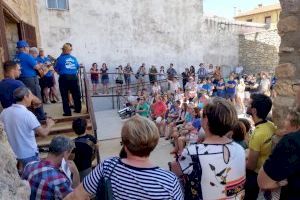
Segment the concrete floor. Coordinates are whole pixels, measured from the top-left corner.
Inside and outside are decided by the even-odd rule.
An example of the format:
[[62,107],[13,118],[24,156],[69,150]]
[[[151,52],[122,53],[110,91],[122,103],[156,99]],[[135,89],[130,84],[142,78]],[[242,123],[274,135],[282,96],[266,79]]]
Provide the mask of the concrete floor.
[[[100,145],[100,155],[101,161],[109,157],[119,155],[121,148],[120,141],[120,137],[122,125],[124,121],[120,119],[117,113],[117,110],[109,110],[103,111],[95,112],[98,133],[98,137]],[[169,141],[167,141],[163,138],[161,138],[157,146],[153,152],[150,157],[153,163],[165,169],[169,169],[167,163],[174,160],[170,152],[172,150],[172,146]]]

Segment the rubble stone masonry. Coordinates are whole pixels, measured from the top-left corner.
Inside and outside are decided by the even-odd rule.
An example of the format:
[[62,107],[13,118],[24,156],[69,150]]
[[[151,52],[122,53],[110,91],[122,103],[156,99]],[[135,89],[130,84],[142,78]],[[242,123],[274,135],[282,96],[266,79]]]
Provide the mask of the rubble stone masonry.
[[239,60],[240,64],[244,67],[246,73],[257,73],[263,71],[274,72],[276,66],[278,65],[279,59],[278,53],[281,39],[277,32],[277,28],[272,30],[268,30],[256,32],[241,34],[239,38]]
[[294,102],[295,96],[292,88],[292,84],[300,80],[300,0],[280,0],[282,8],[282,12],[280,16],[280,20],[278,24],[278,32],[281,37],[281,44],[279,50],[279,64],[276,69],[276,75],[279,79],[275,87],[275,90],[278,96],[274,101],[273,115],[275,123],[281,124],[281,123],[286,116],[289,108],[295,106]]

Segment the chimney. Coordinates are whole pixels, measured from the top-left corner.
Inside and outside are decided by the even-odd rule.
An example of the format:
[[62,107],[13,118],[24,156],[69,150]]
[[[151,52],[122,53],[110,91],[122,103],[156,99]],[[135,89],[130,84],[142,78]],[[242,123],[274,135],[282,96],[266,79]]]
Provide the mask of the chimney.
[[262,8],[263,6],[263,4],[258,4],[258,8]]

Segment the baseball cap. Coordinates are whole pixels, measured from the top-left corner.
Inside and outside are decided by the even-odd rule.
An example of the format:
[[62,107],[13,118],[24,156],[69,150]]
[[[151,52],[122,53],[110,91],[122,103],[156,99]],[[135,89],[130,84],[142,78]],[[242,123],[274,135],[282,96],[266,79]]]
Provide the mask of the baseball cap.
[[24,40],[21,40],[17,42],[17,48],[20,48],[29,47],[28,43]]

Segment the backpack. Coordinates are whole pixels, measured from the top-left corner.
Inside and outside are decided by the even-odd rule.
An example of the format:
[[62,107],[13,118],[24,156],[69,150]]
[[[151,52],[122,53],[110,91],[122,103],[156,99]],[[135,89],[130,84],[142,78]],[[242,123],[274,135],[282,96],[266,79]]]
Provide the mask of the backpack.
[[120,162],[118,157],[117,161],[116,159],[114,159],[118,162],[114,164],[114,165],[109,173],[108,177],[103,176],[99,181],[96,194],[96,200],[113,200],[113,193],[112,189],[111,182],[110,178],[112,173],[119,162]]
[[185,175],[184,193],[185,199],[186,200],[201,200],[203,199],[202,194],[201,184],[202,170],[199,157],[198,150],[199,146],[195,145],[196,151],[196,155],[190,155],[192,159],[192,160],[191,166],[193,166],[193,171],[189,174]]

